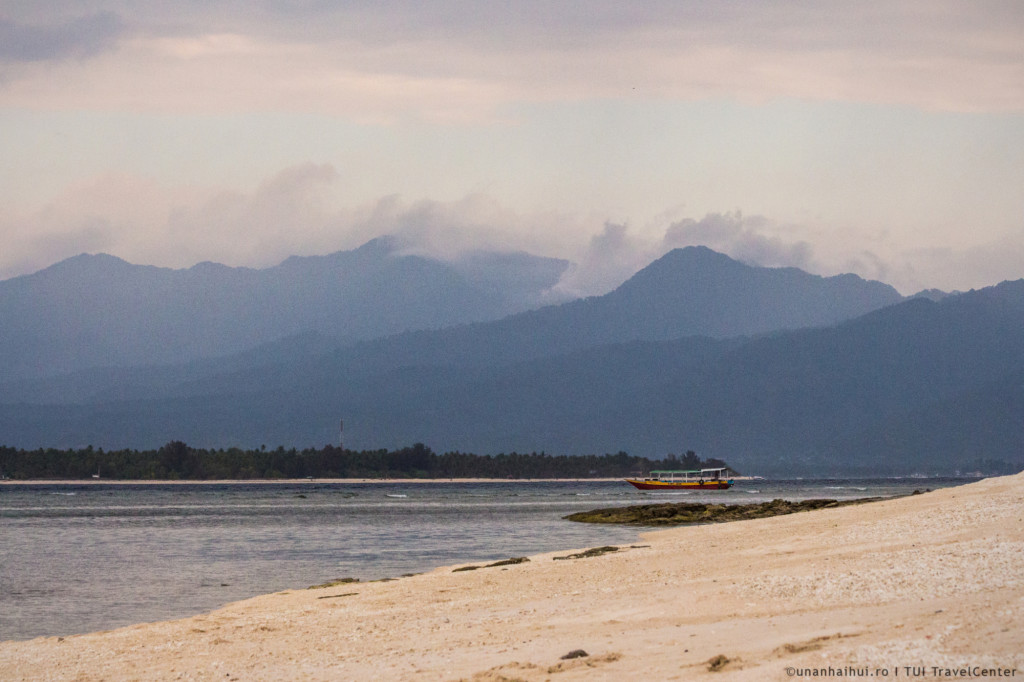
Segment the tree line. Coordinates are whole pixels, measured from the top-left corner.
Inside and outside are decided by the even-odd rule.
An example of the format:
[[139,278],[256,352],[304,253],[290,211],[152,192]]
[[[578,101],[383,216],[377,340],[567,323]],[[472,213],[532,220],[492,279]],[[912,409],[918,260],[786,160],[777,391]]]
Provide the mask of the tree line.
[[563,478],[616,477],[643,474],[654,468],[695,469],[728,466],[714,458],[703,460],[690,450],[680,457],[670,454],[658,461],[621,452],[613,454],[576,456],[552,455],[542,452],[480,455],[455,451],[438,454],[422,443],[395,450],[348,450],[328,445],[322,448],[258,450],[193,448],[180,441],[172,441],[155,450],[105,450],[101,448],[24,450],[0,445],[0,475],[13,480],[50,479],[181,480],[311,478]]

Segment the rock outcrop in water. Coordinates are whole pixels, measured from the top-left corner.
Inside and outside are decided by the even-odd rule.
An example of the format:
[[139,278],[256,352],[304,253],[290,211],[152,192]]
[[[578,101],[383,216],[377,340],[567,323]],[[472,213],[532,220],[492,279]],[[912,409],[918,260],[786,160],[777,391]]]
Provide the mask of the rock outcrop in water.
[[839,501],[834,499],[812,499],[795,502],[779,499],[768,502],[749,504],[681,503],[670,503],[609,508],[574,513],[563,518],[573,521],[589,523],[630,524],[650,526],[658,526],[724,522],[767,517],[825,508],[830,508],[875,501],[883,498],[873,497]]

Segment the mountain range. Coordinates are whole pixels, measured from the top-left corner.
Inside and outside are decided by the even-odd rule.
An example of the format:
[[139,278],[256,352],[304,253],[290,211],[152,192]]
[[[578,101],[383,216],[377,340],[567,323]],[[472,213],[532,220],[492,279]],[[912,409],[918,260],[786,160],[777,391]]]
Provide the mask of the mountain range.
[[345,418],[347,448],[397,447],[421,440],[435,449],[477,452],[541,451],[575,454],[623,451],[653,457],[689,450],[728,461],[742,471],[769,475],[950,473],[985,466],[1012,468],[1024,465],[1024,280],[960,294],[905,299],[889,286],[850,275],[823,278],[794,269],[751,267],[700,246],[670,252],[606,295],[516,313],[496,320],[414,331],[354,342],[314,328],[230,356],[143,367],[100,367],[37,380],[9,381],[1,387],[0,442],[21,447],[54,446],[155,447],[175,438],[199,447],[302,446],[336,442],[338,418]]
[[58,375],[96,367],[179,363],[241,352],[291,336],[314,332],[349,341],[375,338],[414,329],[437,328],[480,320],[491,320],[541,305],[568,265],[567,261],[518,253],[473,252],[453,262],[402,254],[388,238],[378,238],[357,249],[324,256],[294,257],[267,269],[234,268],[206,262],[184,270],[135,265],[107,254],[76,256],[34,274],[0,281],[0,382]]

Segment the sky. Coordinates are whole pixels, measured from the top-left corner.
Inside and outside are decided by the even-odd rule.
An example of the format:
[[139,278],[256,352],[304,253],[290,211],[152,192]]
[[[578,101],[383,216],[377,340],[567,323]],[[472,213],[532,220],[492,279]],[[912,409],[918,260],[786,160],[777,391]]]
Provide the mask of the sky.
[[395,235],[405,251],[452,259],[474,249],[523,250],[575,262],[560,287],[574,294],[601,294],[671,248],[700,243],[755,265],[800,267],[823,276],[847,272],[888,282],[907,294],[926,288],[966,290],[1024,277],[1024,4],[1017,0],[726,0],[576,1],[246,0],[0,0],[0,279],[27,274],[79,253],[110,253],[135,263],[185,268],[202,261],[266,268],[291,255],[323,254],[353,248],[380,234]]

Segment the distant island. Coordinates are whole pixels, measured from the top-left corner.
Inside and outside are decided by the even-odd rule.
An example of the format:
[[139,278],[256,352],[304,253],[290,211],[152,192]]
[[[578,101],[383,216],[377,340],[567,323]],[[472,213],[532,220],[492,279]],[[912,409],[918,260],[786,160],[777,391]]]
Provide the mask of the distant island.
[[136,480],[261,480],[311,478],[503,478],[513,479],[617,477],[646,472],[653,468],[691,469],[729,467],[726,463],[715,458],[702,459],[690,450],[680,457],[670,454],[660,461],[622,453],[598,455],[552,455],[541,452],[482,455],[459,452],[436,453],[422,443],[395,450],[369,450],[355,451],[327,445],[322,448],[292,449],[196,449],[180,441],[172,441],[155,450],[104,450],[95,448],[25,450],[0,446],[0,475],[11,480],[81,479]]

